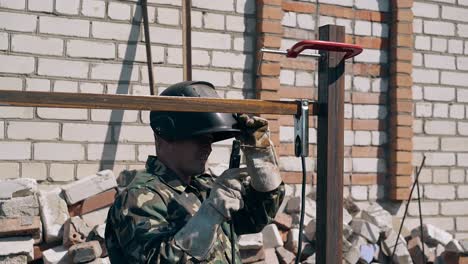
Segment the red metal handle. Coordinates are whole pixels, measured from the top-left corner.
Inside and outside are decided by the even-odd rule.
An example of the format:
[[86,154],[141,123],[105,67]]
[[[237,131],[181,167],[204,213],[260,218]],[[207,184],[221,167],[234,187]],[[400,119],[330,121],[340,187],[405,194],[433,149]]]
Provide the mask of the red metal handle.
[[338,42],[334,42],[315,40],[304,40],[295,44],[292,48],[287,50],[287,57],[295,58],[303,51],[307,49],[322,50],[340,52],[346,52],[344,59],[348,59],[354,57],[362,52],[363,48],[357,45],[345,43]]

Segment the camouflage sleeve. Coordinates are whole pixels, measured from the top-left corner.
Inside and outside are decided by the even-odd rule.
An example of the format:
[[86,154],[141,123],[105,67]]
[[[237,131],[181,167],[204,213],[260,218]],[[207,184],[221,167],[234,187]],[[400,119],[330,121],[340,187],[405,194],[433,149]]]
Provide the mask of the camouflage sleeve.
[[113,231],[120,248],[128,263],[176,263],[183,262],[188,256],[176,246],[174,242],[173,237],[180,228],[181,223],[175,223],[169,219],[168,207],[162,198],[159,194],[147,188],[136,188],[128,190],[116,199],[108,219],[112,221]]
[[264,227],[272,222],[283,200],[285,194],[284,183],[280,183],[282,184],[276,189],[270,192],[259,192],[249,186],[247,187],[245,196],[243,197],[244,201],[244,207],[233,215],[233,220],[235,224],[235,228],[237,235],[260,232]]

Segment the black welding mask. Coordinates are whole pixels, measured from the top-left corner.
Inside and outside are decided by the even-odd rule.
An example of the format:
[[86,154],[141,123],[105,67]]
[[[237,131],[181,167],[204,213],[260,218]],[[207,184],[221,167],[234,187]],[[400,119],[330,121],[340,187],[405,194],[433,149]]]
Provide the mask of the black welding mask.
[[[232,113],[197,112],[173,112],[151,111],[150,116],[150,124],[155,134],[169,141],[192,138],[200,135],[209,134],[213,135],[213,142],[219,141],[234,137],[240,133],[239,129],[235,128],[236,121]],[[187,81],[172,85],[163,91],[160,95],[165,96],[203,97],[206,98],[220,98],[216,92],[214,87],[211,83],[202,81]]]

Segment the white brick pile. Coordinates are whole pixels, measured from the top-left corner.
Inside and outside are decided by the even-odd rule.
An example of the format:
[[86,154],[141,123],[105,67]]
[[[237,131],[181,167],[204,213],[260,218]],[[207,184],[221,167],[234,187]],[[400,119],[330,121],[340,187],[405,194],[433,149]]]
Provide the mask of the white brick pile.
[[[86,239],[92,230],[103,230],[107,216],[107,212],[114,199],[115,190],[117,183],[114,174],[109,169],[89,176],[70,184],[59,187],[38,187],[35,179],[26,179],[0,180],[0,239],[0,263],[24,263],[42,259],[45,264],[60,263],[81,263],[93,261],[93,263],[108,263],[106,251],[101,249],[105,247],[103,240],[103,232],[98,232],[94,238]],[[78,237],[75,232],[81,232]],[[103,195],[108,192],[112,195]],[[100,241],[95,240],[99,237]]]

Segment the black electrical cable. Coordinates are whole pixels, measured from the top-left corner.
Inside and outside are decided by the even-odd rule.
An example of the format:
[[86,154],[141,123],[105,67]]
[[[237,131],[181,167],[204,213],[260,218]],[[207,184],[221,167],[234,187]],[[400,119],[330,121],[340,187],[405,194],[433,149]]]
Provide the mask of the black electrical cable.
[[420,234],[422,249],[422,263],[425,263],[425,251],[424,240],[423,227],[422,210],[421,205],[419,180],[418,178],[416,181],[417,190],[418,202],[419,215],[420,225]]
[[[421,171],[426,159],[426,156],[423,156],[423,159],[419,168],[416,175],[415,180],[410,191],[410,192],[406,206],[402,221],[400,225],[398,235],[397,235],[395,243],[391,257],[391,260],[393,260],[398,242],[402,229],[405,220],[407,215],[407,213],[412,196],[415,186],[418,185],[419,177]],[[421,232],[421,237],[422,235],[422,221],[421,210],[420,212]],[[423,247],[424,249],[424,245],[423,243]],[[424,259],[424,254],[423,257]]]
[[300,260],[302,252],[302,235],[304,227],[305,206],[306,185],[306,172],[305,157],[301,155],[302,171],[302,182],[301,201],[301,205],[300,222],[299,229],[298,248],[295,263],[296,264],[300,263]]

